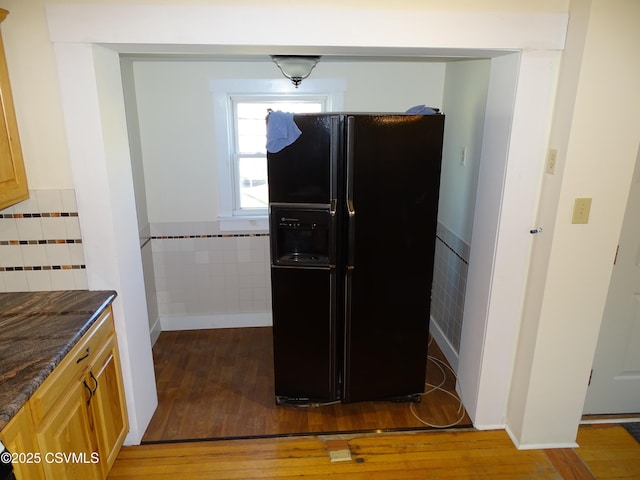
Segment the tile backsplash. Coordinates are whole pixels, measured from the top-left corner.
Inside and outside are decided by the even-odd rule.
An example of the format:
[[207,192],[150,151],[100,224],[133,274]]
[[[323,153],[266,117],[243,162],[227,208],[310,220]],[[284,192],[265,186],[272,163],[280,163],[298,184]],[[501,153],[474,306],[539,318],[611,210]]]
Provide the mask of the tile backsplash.
[[83,248],[74,189],[52,189],[50,190],[30,190],[30,198],[11,207],[0,211],[0,292],[77,289],[87,289],[87,279]]

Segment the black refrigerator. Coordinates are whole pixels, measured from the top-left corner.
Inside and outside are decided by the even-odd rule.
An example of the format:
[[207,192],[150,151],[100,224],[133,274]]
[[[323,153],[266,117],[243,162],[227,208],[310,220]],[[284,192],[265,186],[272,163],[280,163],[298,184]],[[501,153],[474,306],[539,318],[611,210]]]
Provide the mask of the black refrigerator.
[[425,386],[429,318],[441,165],[444,115],[370,114],[328,113],[324,114],[296,114],[291,117],[300,134],[295,141],[277,152],[267,154],[269,199],[275,393],[277,404],[316,404],[378,400],[419,401]]

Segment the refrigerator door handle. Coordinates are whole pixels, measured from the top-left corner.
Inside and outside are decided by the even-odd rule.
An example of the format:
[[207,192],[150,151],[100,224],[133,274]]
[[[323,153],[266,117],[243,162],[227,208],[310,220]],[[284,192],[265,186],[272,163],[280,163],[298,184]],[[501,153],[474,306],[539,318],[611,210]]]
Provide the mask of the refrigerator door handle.
[[334,215],[337,207],[338,187],[338,161],[340,154],[340,144],[339,140],[340,128],[340,116],[332,116],[330,126],[331,147],[330,150],[330,194],[331,214]]
[[355,210],[351,201],[347,202],[348,221],[347,228],[348,228],[347,237],[347,263],[346,265],[348,269],[353,270],[355,267]]
[[330,122],[330,135],[331,139],[330,158],[330,231],[331,231],[329,249],[329,265],[336,266],[337,239],[337,224],[336,211],[338,207],[337,203],[338,193],[338,165],[340,154],[340,144],[339,140],[340,130],[340,116],[332,116]]
[[355,210],[353,194],[354,146],[354,130],[355,118],[350,115],[347,119],[346,139],[347,143],[346,152],[346,209],[348,217],[347,232],[348,239],[347,244],[347,268],[353,269],[355,265],[355,251]]
[[334,398],[339,398],[339,386],[337,382],[338,375],[337,356],[339,353],[337,350],[336,334],[338,313],[338,301],[337,303],[338,290],[336,285],[337,281],[336,277],[337,273],[336,269],[332,267],[330,274],[330,300],[329,337],[329,347],[330,361],[329,368],[330,374],[328,379],[329,383],[328,388]]
[[342,373],[342,383],[341,396],[344,401],[350,401],[349,395],[351,383],[351,370],[349,350],[349,346],[351,343],[351,323],[352,297],[353,267],[348,266],[345,273],[344,294],[344,313],[343,334],[344,338],[342,348],[342,360],[343,364]]
[[336,264],[337,242],[337,236],[335,232],[337,231],[337,219],[335,213],[335,204],[332,202],[330,214],[330,238],[328,247],[328,256],[329,264],[330,268],[335,268]]

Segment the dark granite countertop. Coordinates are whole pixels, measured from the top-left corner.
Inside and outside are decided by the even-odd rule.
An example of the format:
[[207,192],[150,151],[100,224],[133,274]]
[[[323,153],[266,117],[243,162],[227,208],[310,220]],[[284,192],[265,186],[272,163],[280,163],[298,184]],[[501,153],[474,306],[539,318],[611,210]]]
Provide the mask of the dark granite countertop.
[[73,290],[69,291],[35,292],[0,293],[0,431],[28,400],[35,391],[115,298],[116,291],[95,291]]

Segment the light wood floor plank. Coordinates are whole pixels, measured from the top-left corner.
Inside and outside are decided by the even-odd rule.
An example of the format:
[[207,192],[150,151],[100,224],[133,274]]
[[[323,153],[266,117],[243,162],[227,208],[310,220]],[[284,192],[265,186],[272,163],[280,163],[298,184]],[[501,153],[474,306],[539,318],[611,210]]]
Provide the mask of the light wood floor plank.
[[640,479],[640,445],[622,426],[606,425],[595,425],[588,428],[580,428],[578,433],[577,440],[579,447],[576,451],[593,473],[597,479]]
[[304,477],[313,479],[328,478],[377,480],[430,478],[457,479],[469,478],[516,479],[562,479],[543,451],[517,451],[504,431],[481,432],[468,431],[464,432],[422,432],[407,434],[387,434],[352,436],[348,441],[353,461],[332,463],[329,459],[325,437],[304,437],[224,441],[155,445],[123,448],[109,478],[124,480],[132,479],[151,480],[176,477],[186,480],[213,478],[221,480],[274,478],[284,479]]
[[[640,479],[640,445],[620,426],[585,426],[580,428],[578,439],[581,448],[554,451],[536,450],[517,450],[504,431],[449,431],[384,434],[297,437],[247,440],[237,440],[147,445],[123,448],[110,475],[109,480],[157,480],[166,478],[231,480],[272,479],[286,480],[303,477],[307,479],[390,480],[407,479],[536,479]],[[352,461],[331,463],[328,454],[328,440],[346,440],[352,455]],[[558,454],[572,465],[559,465],[551,459]]]
[[577,454],[574,449],[564,448],[560,448],[558,449],[553,449],[545,450],[545,452],[555,467],[560,473],[565,480],[592,480],[596,478],[588,467]]

